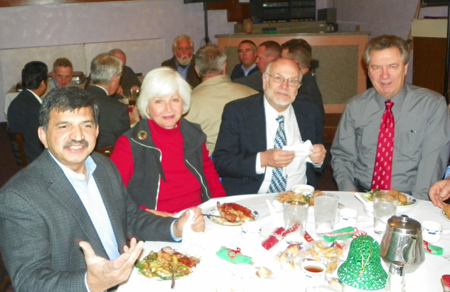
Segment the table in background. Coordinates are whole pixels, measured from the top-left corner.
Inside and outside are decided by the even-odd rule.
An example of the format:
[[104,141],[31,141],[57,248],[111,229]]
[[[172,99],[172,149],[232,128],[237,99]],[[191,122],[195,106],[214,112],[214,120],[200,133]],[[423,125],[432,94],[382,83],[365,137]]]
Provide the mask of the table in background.
[[[206,219],[205,235],[206,239],[205,247],[201,257],[201,262],[193,273],[185,278],[177,280],[175,291],[202,291],[208,292],[221,291],[230,291],[231,287],[238,287],[242,290],[233,291],[290,291],[303,292],[307,286],[307,281],[298,269],[291,272],[281,270],[275,259],[276,254],[286,248],[287,244],[283,241],[274,246],[271,250],[267,251],[260,244],[245,242],[242,237],[240,227],[234,226],[223,226],[215,224]],[[437,291],[442,291],[440,279],[443,274],[450,274],[450,261],[441,256],[426,254],[425,261],[414,273],[406,274],[406,291],[410,292]],[[273,200],[276,195],[269,194],[265,195],[244,195],[211,200],[200,205],[205,214],[215,206],[217,201],[224,202],[236,202],[258,211],[259,215],[258,221],[262,224],[262,239],[266,238],[276,227],[282,226],[282,213],[277,213],[276,218],[272,218],[265,199]],[[242,254],[251,256],[254,262],[254,266],[264,266],[272,270],[275,274],[275,279],[263,279],[257,278],[246,281],[232,279],[231,272],[233,265],[221,259],[215,254],[222,246],[233,249],[241,248]],[[440,241],[434,244],[443,247],[450,247],[450,221],[441,216],[442,210],[433,206],[431,202],[418,200],[417,205],[404,213],[420,222],[431,220],[441,223],[444,230]],[[134,269],[127,283],[120,286],[118,291],[123,292],[130,291],[174,291],[170,289],[170,281],[162,281],[147,278],[141,275]],[[341,203],[347,207],[355,209],[358,213],[357,228],[365,231],[380,243],[382,236],[373,234],[373,219],[364,212],[362,204],[356,199],[352,193],[342,192],[331,192],[338,195]],[[170,246],[181,250],[181,243],[163,242],[145,242],[143,256],[152,251],[159,251],[161,247]],[[320,238],[314,234],[314,210],[310,207],[306,229],[315,240]],[[444,250],[444,255],[450,255],[450,250]]]
[[[13,85],[7,93],[6,92],[5,99],[5,106],[4,111],[6,119],[7,117],[7,113],[9,106],[11,103],[17,96],[20,92],[21,91],[16,91],[16,85]],[[87,79],[85,78],[83,82],[78,84],[72,83],[72,85],[84,89]],[[52,79],[53,78],[48,78],[47,83],[48,84],[51,82],[53,82]]]

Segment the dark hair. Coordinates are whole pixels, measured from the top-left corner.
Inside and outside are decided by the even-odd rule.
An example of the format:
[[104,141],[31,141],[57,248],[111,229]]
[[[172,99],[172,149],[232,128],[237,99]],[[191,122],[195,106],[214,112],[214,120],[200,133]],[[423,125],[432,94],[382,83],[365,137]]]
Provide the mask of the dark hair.
[[257,46],[256,45],[253,41],[247,39],[242,41],[241,41],[238,46],[238,47],[242,44],[247,43],[251,45],[252,45],[252,46],[255,52],[257,50]]
[[371,52],[374,50],[378,51],[394,47],[398,48],[401,54],[401,57],[404,64],[408,64],[410,55],[409,52],[409,46],[408,42],[397,36],[393,35],[381,35],[369,41],[366,47],[363,55],[366,66],[368,66],[370,62],[371,58]]
[[311,59],[312,55],[312,48],[310,44],[306,41],[303,39],[291,39],[281,45],[282,49],[283,50],[287,49],[289,58],[294,60],[299,64],[301,68],[310,68]]
[[98,120],[99,110],[97,105],[93,96],[84,90],[74,86],[70,86],[65,88],[55,88],[50,91],[43,100],[43,102],[40,111],[39,121],[45,132],[47,132],[50,115],[50,113],[54,108],[57,112],[74,111],[81,108],[89,107],[93,110],[95,123],[98,125]]
[[21,75],[23,88],[32,90],[37,89],[42,81],[47,81],[48,75],[48,68],[46,64],[40,61],[32,61],[27,63],[22,70]]
[[276,56],[277,58],[281,57],[281,47],[277,42],[273,41],[266,41],[262,43],[258,46],[260,47],[264,46],[266,50],[265,54],[267,55]]

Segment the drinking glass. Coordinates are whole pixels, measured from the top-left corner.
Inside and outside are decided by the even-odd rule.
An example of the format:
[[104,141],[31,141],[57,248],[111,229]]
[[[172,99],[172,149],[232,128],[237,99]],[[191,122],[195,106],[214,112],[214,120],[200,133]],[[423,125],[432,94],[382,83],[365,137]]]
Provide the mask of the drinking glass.
[[336,195],[329,193],[323,193],[323,195],[317,196],[314,197],[314,204],[315,226],[315,231],[317,235],[322,236],[325,234],[333,231],[336,221],[337,216],[338,204],[339,199]]
[[388,220],[391,216],[396,215],[396,211],[398,203],[398,197],[394,194],[389,191],[378,191],[373,194],[374,214],[374,232],[377,234],[382,234],[386,229],[386,225]]
[[307,220],[309,204],[307,202],[293,201],[284,203],[283,215],[284,217],[285,229],[287,230],[293,227],[294,231],[287,234],[285,238],[286,242],[290,244],[302,244],[305,231],[305,225]]

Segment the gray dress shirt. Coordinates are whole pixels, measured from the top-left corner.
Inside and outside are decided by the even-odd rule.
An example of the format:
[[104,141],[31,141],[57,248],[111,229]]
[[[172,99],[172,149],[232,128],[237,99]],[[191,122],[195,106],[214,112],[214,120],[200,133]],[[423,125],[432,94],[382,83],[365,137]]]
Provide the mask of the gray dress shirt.
[[[444,97],[430,90],[405,84],[400,92],[390,99],[395,103],[392,109],[395,121],[395,132],[391,188],[403,192],[411,194],[417,198],[428,200],[428,191],[431,185],[443,177],[448,161],[450,149],[450,125],[449,114]],[[331,149],[334,177],[340,191],[370,189],[376,154],[379,128],[382,116],[385,109],[385,98],[378,94],[375,89],[371,88],[363,93],[354,97],[348,102],[339,124]]]

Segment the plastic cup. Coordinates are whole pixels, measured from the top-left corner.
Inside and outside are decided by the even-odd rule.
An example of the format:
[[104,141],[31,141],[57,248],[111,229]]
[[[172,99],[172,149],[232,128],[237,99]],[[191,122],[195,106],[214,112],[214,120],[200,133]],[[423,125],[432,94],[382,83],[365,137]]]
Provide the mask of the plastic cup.
[[333,231],[335,226],[337,215],[338,205],[338,201],[339,201],[338,197],[330,193],[325,193],[321,195],[314,197],[314,205],[315,227],[315,231],[317,235],[322,236],[325,234]]
[[388,191],[379,191],[374,193],[373,197],[374,211],[374,232],[377,234],[382,234],[385,232],[388,219],[395,215],[396,215],[396,211],[398,203],[398,197],[394,194],[393,194]]
[[290,244],[299,244],[303,242],[304,235],[305,231],[305,227],[307,219],[308,213],[309,204],[305,202],[295,201],[291,201],[293,202],[288,202],[284,204],[284,208],[283,213],[285,229],[288,230],[292,227],[295,231],[288,233],[285,238],[286,242]]

